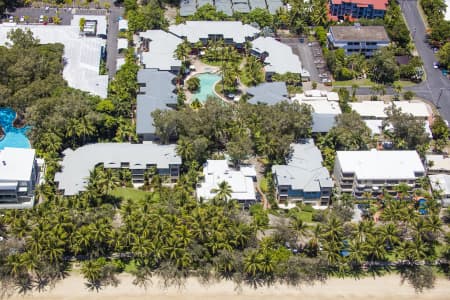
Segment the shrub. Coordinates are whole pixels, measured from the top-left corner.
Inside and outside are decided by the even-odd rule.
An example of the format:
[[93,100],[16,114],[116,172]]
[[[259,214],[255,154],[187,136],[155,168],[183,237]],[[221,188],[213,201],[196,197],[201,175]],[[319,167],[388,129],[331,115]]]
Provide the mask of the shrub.
[[200,87],[200,82],[199,78],[195,77],[192,77],[186,81],[187,89],[192,92],[197,91]]

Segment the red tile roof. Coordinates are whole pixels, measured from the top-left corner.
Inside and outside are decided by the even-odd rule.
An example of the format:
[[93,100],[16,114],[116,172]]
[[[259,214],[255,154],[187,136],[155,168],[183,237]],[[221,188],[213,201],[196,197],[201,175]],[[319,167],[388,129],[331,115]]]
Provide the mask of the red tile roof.
[[388,0],[331,0],[331,3],[334,4],[342,4],[343,2],[348,3],[354,3],[361,7],[366,7],[369,5],[373,5],[374,9],[381,10],[386,10],[386,8],[388,4]]

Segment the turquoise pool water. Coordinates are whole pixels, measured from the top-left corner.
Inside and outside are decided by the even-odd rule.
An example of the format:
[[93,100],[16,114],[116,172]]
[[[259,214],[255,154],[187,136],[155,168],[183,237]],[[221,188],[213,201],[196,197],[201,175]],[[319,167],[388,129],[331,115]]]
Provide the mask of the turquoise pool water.
[[9,108],[0,108],[0,125],[5,133],[4,138],[0,140],[0,151],[6,147],[25,148],[30,148],[31,146],[29,141],[26,135],[26,133],[29,128],[27,125],[23,128],[16,128],[12,125],[16,115],[15,111]]
[[222,78],[219,75],[210,73],[203,73],[196,76],[200,79],[200,89],[197,93],[193,93],[193,98],[192,100],[198,99],[202,103],[206,101],[209,95],[210,96],[215,96],[214,89],[215,84]]

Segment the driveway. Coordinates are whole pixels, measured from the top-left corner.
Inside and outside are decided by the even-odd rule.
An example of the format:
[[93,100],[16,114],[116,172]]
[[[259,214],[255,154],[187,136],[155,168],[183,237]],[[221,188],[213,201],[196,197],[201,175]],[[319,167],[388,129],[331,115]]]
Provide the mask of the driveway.
[[124,11],[123,8],[117,7],[111,7],[108,22],[107,48],[107,59],[106,66],[107,64],[109,78],[112,79],[116,73],[117,63],[118,47],[117,43],[118,35],[118,21],[119,17],[123,16]]
[[298,38],[281,38],[281,42],[292,47],[293,53],[299,56],[303,68],[310,72],[311,77],[311,81],[319,82],[320,84],[321,80],[319,77],[319,73],[316,66],[315,61],[318,58],[315,58],[312,51],[312,47],[308,47],[308,43],[306,38],[304,43],[300,43]]
[[414,37],[414,42],[419,55],[423,62],[427,80],[419,85],[404,89],[414,91],[416,95],[431,101],[437,106],[442,117],[449,121],[450,121],[450,80],[443,76],[440,70],[433,68],[433,63],[437,60],[430,46],[425,41],[426,29],[418,10],[416,0],[400,0],[400,4],[408,26]]

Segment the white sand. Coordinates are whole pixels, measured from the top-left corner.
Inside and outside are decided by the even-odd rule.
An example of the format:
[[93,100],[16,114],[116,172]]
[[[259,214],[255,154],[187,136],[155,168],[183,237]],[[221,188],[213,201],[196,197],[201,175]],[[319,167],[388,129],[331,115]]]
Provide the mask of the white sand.
[[219,300],[267,300],[271,299],[282,300],[300,299],[323,300],[357,299],[372,300],[381,299],[385,300],[420,299],[446,300],[450,299],[450,281],[443,279],[438,280],[434,289],[430,291],[426,291],[422,294],[416,294],[408,284],[400,285],[400,277],[393,275],[375,279],[367,278],[358,280],[350,279],[331,279],[325,284],[320,284],[313,286],[305,286],[298,288],[282,286],[254,289],[246,287],[240,292],[235,291],[233,282],[225,282],[215,283],[208,286],[203,286],[195,279],[189,279],[183,289],[171,288],[165,290],[160,288],[157,279],[153,278],[153,285],[149,286],[146,290],[132,285],[132,276],[125,274],[119,276],[121,283],[117,288],[109,287],[98,292],[90,292],[85,288],[83,278],[79,275],[74,274],[68,278],[58,283],[54,289],[50,291],[23,296],[15,296],[10,299],[33,299],[84,300],[88,299],[99,300],[121,299],[126,300],[138,299],[167,300],[200,300],[204,299]]

